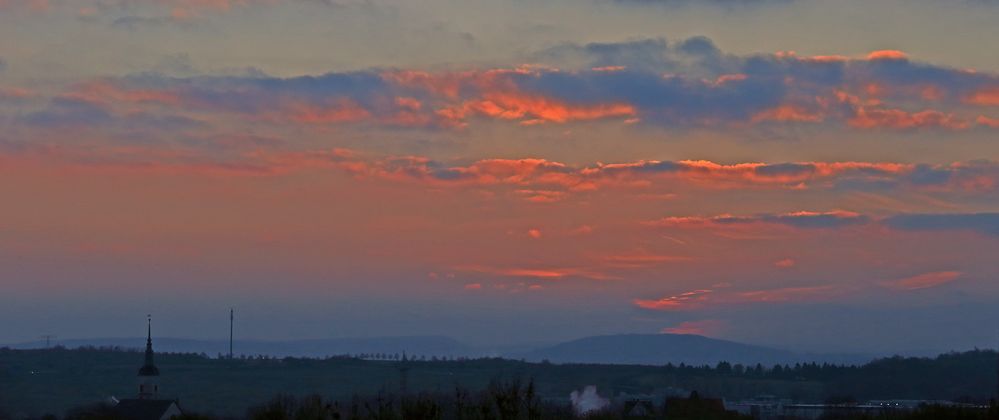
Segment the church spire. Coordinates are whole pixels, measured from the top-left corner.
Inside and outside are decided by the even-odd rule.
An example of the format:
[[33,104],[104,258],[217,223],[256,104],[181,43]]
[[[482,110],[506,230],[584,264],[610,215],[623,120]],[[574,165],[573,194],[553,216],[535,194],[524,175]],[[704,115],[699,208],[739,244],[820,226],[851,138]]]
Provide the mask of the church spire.
[[151,338],[151,315],[147,315],[147,340],[146,344],[144,365],[139,369],[139,376],[159,376],[159,371],[154,362],[154,355]]
[[147,315],[147,339],[145,353],[145,358],[143,366],[138,370],[139,386],[139,399],[151,399],[155,398],[158,392],[158,383],[159,370],[154,363],[154,355],[151,338],[151,315]]

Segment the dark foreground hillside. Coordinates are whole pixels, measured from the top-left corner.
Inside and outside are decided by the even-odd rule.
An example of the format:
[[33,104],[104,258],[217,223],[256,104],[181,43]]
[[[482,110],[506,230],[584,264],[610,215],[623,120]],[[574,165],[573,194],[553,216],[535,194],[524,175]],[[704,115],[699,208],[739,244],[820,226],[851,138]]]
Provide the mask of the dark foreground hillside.
[[[659,396],[697,391],[702,395],[738,399],[764,394],[808,402],[880,399],[917,399],[954,400],[984,403],[996,390],[996,352],[975,351],[943,355],[933,359],[900,358],[882,359],[860,367],[847,367],[813,364],[763,367],[723,363],[714,366],[562,365],[494,359],[462,360],[424,360],[407,362],[406,387],[410,394],[452,395],[457,388],[477,392],[488,389],[491,383],[533,380],[535,394],[541,400],[568,405],[570,393],[594,385],[601,396],[622,401],[622,394]],[[324,359],[252,359],[220,360],[192,354],[157,354],[157,364],[161,371],[161,397],[179,398],[184,407],[200,413],[243,416],[248,408],[270,400],[276,395],[304,396],[313,394],[345,402],[357,395],[398,395],[402,385],[401,362],[343,357]],[[143,356],[136,352],[90,349],[12,350],[0,348],[0,412],[34,415],[64,413],[70,408],[96,403],[114,396],[122,399],[134,396],[137,371]]]

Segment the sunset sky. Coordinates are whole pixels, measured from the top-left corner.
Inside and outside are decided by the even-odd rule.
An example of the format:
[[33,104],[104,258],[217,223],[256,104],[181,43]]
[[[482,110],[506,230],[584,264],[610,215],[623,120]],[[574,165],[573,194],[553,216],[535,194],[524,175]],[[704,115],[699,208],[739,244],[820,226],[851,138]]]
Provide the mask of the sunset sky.
[[46,333],[66,338],[139,336],[150,312],[162,337],[223,338],[228,332],[228,307],[236,307],[242,338],[280,339],[434,334],[481,346],[549,342],[610,333],[690,333],[805,351],[844,352],[940,351],[996,346],[999,336],[999,49],[998,0],[0,0],[0,324],[0,343],[31,341]]

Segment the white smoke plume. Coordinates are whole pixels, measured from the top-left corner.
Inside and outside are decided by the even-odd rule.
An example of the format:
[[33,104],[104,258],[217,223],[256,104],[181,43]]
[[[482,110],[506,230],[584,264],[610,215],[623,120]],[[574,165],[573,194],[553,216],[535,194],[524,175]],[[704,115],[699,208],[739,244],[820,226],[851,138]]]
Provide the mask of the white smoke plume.
[[591,412],[600,410],[606,407],[610,404],[609,400],[600,396],[595,385],[590,385],[585,387],[582,393],[578,391],[573,391],[570,395],[573,407],[576,413],[580,415],[585,415]]

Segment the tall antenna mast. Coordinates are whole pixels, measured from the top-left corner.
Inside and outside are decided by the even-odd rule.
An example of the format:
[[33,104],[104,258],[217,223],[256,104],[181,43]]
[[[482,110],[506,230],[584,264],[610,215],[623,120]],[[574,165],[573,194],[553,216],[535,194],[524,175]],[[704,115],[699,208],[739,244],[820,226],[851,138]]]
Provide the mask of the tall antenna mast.
[[233,332],[234,316],[234,312],[233,308],[230,308],[230,326],[229,349],[229,359],[232,360],[233,358]]

